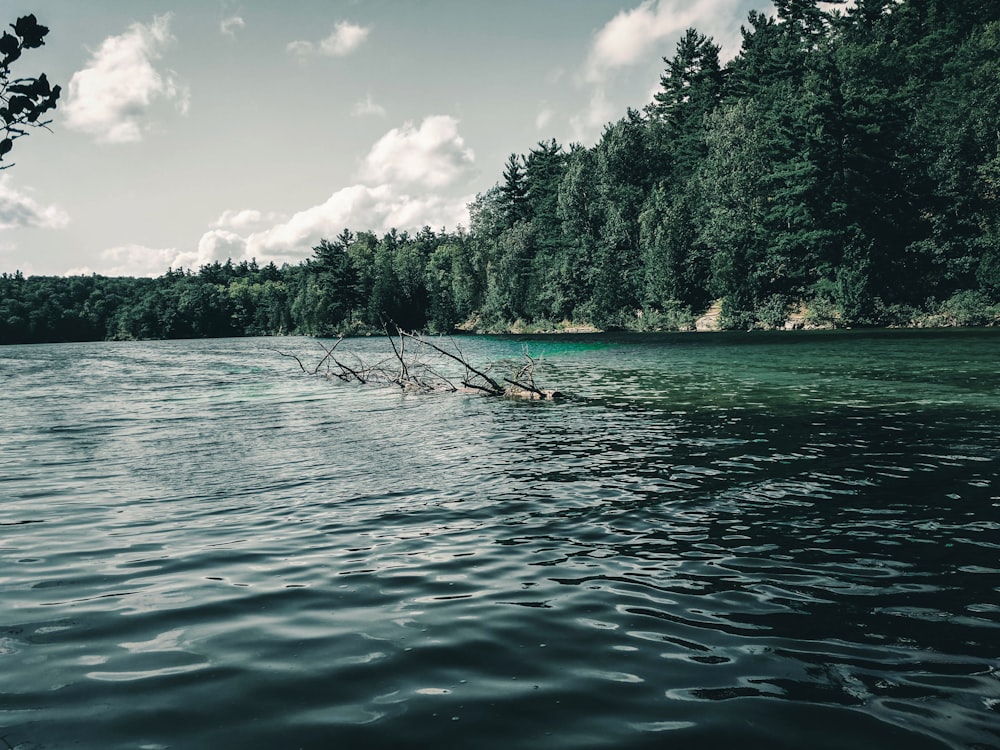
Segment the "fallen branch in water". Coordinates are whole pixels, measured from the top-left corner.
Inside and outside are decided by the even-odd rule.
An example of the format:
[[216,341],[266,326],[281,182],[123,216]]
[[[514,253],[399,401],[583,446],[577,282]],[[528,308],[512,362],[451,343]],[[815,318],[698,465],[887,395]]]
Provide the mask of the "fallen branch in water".
[[[540,388],[535,382],[534,376],[537,360],[524,353],[525,362],[512,373],[511,377],[493,377],[490,373],[492,365],[481,368],[472,365],[455,342],[450,342],[451,350],[419,335],[397,327],[394,334],[386,330],[386,337],[390,343],[393,355],[373,364],[366,363],[351,353],[354,361],[349,364],[337,356],[336,350],[344,339],[340,338],[331,347],[318,342],[324,354],[314,367],[308,368],[298,356],[272,347],[268,349],[296,361],[303,373],[354,383],[396,386],[405,391],[428,392],[472,392],[497,397],[532,400],[551,400],[560,398],[564,395],[557,390]],[[450,377],[419,355],[428,351],[462,366],[464,373],[459,377]],[[407,350],[407,341],[416,344],[417,354]]]

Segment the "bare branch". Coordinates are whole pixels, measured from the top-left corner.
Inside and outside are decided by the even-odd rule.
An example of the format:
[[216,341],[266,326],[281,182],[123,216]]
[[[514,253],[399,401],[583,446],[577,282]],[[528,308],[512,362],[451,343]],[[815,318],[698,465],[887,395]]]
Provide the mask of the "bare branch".
[[562,396],[558,391],[541,389],[535,384],[534,375],[537,361],[524,351],[525,361],[511,376],[501,378],[506,387],[489,374],[494,365],[487,365],[481,369],[471,365],[456,343],[451,341],[454,352],[413,332],[406,331],[393,323],[394,333],[386,325],[386,336],[394,354],[369,365],[354,353],[349,353],[352,365],[334,356],[334,352],[343,341],[343,336],[330,346],[319,343],[325,354],[310,372],[298,356],[271,348],[280,355],[295,359],[303,373],[317,376],[325,365],[324,377],[348,382],[393,385],[405,391],[432,392],[436,391],[455,392],[460,390],[451,379],[433,366],[407,350],[407,340],[415,342],[418,347],[423,347],[461,365],[465,369],[460,385],[469,392],[478,392],[489,396],[537,400],[549,400]]
[[306,369],[299,357],[294,354],[290,353],[283,352],[277,348],[269,347],[264,347],[268,350],[275,352],[281,356],[291,358],[295,360],[298,364],[303,373],[307,374],[315,374],[315,371],[311,373]]
[[325,363],[331,358],[338,345],[344,340],[342,336],[333,344],[333,346],[328,348],[321,342],[317,342],[322,349],[326,352],[326,355],[319,361],[311,374],[315,375],[323,365]]
[[350,378],[343,375],[344,371],[354,378],[358,382],[363,384],[367,382],[368,377],[343,364],[334,358],[334,363],[341,368],[341,373],[337,376],[346,382],[350,382]]
[[400,330],[401,334],[417,340],[424,345],[427,346],[461,364],[469,371],[480,377],[490,385],[494,391],[502,392],[503,389],[498,382],[485,373],[471,366],[468,361],[438,346],[432,342],[419,337],[414,334]]

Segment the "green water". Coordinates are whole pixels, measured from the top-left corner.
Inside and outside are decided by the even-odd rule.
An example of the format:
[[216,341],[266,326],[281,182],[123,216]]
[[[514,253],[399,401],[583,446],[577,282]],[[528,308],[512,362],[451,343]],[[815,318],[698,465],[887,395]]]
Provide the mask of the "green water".
[[[516,360],[524,347],[541,359],[538,381],[570,394],[562,403],[524,403],[457,394],[421,396],[309,378],[267,345],[311,356],[320,350],[305,339],[72,344],[0,348],[0,738],[12,748],[426,747],[463,748],[991,748],[1000,743],[1000,331],[978,331],[463,339],[462,350],[475,362]],[[385,354],[385,342],[369,338],[341,344],[367,359]]]

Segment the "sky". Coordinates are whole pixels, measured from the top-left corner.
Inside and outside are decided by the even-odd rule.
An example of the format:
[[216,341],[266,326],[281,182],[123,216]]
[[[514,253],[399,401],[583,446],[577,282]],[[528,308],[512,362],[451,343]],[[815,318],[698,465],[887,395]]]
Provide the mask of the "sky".
[[310,256],[315,245],[347,228],[377,232],[468,227],[467,203],[499,181],[508,155],[526,153],[541,140],[594,145],[606,124],[650,102],[680,35],[692,25],[722,45],[724,60],[736,55],[748,10],[775,11],[767,0],[350,0],[2,0],[0,26],[32,12],[50,31],[43,48],[26,51],[11,71],[21,78],[45,73],[64,90],[48,131],[38,130],[17,141],[0,174],[0,272],[45,275],[85,274],[159,276],[169,268],[197,269],[213,261],[297,263]]

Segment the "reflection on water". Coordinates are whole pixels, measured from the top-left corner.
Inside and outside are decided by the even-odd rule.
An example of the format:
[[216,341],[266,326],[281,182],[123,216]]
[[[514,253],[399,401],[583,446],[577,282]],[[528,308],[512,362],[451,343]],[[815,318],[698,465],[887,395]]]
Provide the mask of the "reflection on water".
[[[255,341],[165,342],[0,348],[0,388],[5,395],[0,482],[0,737],[11,747],[440,747],[649,748],[666,746],[990,748],[1000,743],[1000,491],[997,480],[1000,451],[1000,334],[981,332],[468,340],[462,348],[473,359],[517,358],[523,345],[544,358],[540,379],[572,394],[566,403],[517,403],[455,395],[410,396],[305,378]],[[349,342],[358,351],[377,351],[380,341]],[[309,341],[292,340],[285,347],[308,351]]]

